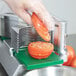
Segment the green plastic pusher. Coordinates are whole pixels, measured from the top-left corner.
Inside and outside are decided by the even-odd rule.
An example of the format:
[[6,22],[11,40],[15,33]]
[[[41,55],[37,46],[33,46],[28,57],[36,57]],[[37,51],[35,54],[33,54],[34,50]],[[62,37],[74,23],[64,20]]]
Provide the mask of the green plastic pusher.
[[[26,27],[25,34],[27,34],[25,38],[24,42],[21,42],[20,40],[19,44],[22,43],[26,45],[27,46],[21,47],[19,47],[18,52],[14,50],[13,54],[20,63],[24,65],[27,70],[38,69],[38,68],[42,68],[50,66],[58,65],[59,64],[63,64],[64,61],[66,61],[66,56],[65,41],[65,23],[67,22],[59,22],[61,23],[57,25],[57,23],[55,26],[55,30],[50,32],[51,37],[51,41],[50,42],[54,44],[54,50],[50,56],[48,58],[44,59],[35,59],[30,56],[28,52],[28,44],[31,42],[40,41],[45,41],[42,39],[41,38],[36,32],[34,28],[30,26],[31,27],[27,27]],[[27,29],[28,31],[28,28],[31,30],[27,32],[26,31]],[[20,37],[22,37],[21,34]],[[56,40],[57,37],[57,42]],[[28,40],[29,42],[27,42]]]

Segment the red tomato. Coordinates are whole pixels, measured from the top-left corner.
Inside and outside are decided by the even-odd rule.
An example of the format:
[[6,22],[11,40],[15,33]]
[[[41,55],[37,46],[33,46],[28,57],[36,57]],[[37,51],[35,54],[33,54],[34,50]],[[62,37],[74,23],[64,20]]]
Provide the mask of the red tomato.
[[76,56],[75,56],[72,61],[70,65],[71,66],[76,68]]
[[72,47],[67,45],[66,47],[67,51],[67,53],[68,57],[67,62],[66,62],[62,65],[69,66],[72,60],[75,56],[75,52],[73,48]]
[[38,42],[31,42],[28,46],[28,51],[30,55],[34,58],[39,59],[47,58],[52,52],[54,48],[53,44],[46,42],[36,41]]
[[50,41],[51,38],[47,28],[45,25],[38,17],[35,13],[33,13],[31,18],[32,18],[33,25],[35,28],[38,34],[46,41]]

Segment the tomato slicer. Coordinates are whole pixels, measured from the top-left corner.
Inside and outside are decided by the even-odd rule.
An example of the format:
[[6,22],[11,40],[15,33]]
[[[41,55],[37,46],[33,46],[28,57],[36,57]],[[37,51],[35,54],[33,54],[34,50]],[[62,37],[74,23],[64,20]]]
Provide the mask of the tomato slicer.
[[28,51],[28,44],[31,42],[40,41],[44,41],[37,33],[35,29],[32,25],[29,25],[25,23],[20,19],[16,16],[12,14],[3,14],[5,15],[1,15],[0,22],[1,20],[0,29],[1,27],[0,32],[0,37],[1,41],[0,39],[1,44],[0,51],[0,61],[4,68],[8,74],[10,76],[23,76],[24,72],[28,72],[26,71],[31,70],[45,68],[56,65],[56,66],[58,65],[62,66],[63,62],[65,62],[67,59],[66,50],[65,45],[66,45],[65,41],[66,33],[65,27],[66,23],[65,21],[57,21],[60,23],[55,24],[55,30],[49,31],[49,32],[51,36],[51,41],[48,41],[54,44],[54,50],[50,56],[48,58],[44,59],[40,59],[40,60],[32,58],[29,54]]

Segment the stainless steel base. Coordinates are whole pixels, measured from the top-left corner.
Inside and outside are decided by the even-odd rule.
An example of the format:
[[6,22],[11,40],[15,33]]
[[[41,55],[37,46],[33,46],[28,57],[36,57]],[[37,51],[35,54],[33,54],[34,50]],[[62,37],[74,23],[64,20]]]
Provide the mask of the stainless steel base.
[[0,65],[0,76],[8,76],[5,70],[1,64]]
[[22,74],[23,74],[25,70],[23,66],[23,65],[20,64],[15,58],[10,55],[9,48],[5,45],[7,44],[3,44],[5,43],[0,41],[0,62],[6,71],[9,76],[22,76]]

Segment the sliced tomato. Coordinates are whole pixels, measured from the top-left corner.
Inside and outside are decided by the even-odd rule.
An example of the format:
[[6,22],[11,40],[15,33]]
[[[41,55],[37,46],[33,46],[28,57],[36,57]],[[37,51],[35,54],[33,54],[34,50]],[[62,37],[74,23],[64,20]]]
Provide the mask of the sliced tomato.
[[67,56],[68,54],[67,58],[68,56],[67,61],[68,62],[66,62],[62,65],[69,66],[72,60],[75,56],[75,51],[72,47],[67,45],[66,47],[67,51]]
[[28,51],[30,55],[34,58],[39,59],[47,58],[52,52],[54,48],[53,44],[46,42],[36,41],[38,42],[31,42],[28,46]]
[[38,34],[46,41],[50,41],[51,38],[47,28],[45,25],[39,18],[35,13],[33,13],[31,18],[32,18],[33,25],[35,28]]
[[75,56],[72,61],[70,65],[72,67],[76,68],[76,56]]

